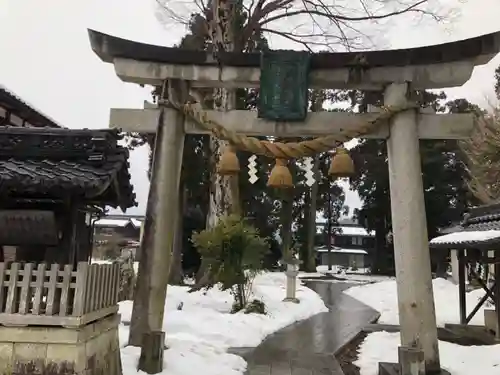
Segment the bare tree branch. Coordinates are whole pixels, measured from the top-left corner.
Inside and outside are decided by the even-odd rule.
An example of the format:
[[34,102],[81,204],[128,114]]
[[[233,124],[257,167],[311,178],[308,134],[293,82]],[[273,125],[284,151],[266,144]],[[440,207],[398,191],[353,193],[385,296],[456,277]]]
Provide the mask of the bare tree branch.
[[[432,0],[345,0],[341,1],[321,0],[241,0],[244,11],[248,13],[246,21],[238,37],[242,48],[249,41],[262,32],[284,38],[308,50],[328,49],[333,50],[337,48],[352,50],[361,48],[373,43],[373,26],[383,26],[388,19],[408,14],[412,18],[428,19],[438,22],[445,20],[448,14],[434,9]],[[210,0],[196,0],[192,3],[181,0],[156,0],[167,18],[176,23],[187,25],[193,12],[198,12],[208,17],[209,12],[208,8]],[[187,4],[192,4],[190,11],[186,11]]]
[[[326,18],[331,20],[346,21],[356,22],[374,20],[378,20],[404,14],[410,12],[424,12],[416,7],[426,2],[429,0],[420,0],[420,1],[404,9],[387,13],[380,15],[368,15],[360,17],[355,17],[343,16],[339,14],[333,14],[330,10],[330,5],[323,12],[315,9],[306,9],[283,13],[270,17],[265,18],[260,23],[260,27],[266,24],[283,18],[292,17],[298,15],[308,14],[309,15],[315,15]],[[306,3],[313,3],[309,0],[302,0]]]

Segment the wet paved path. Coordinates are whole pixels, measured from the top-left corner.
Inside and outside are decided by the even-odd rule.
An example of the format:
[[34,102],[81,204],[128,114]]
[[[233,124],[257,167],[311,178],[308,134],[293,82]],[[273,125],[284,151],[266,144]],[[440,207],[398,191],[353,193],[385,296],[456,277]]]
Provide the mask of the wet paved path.
[[270,336],[260,345],[256,348],[236,348],[230,351],[244,357],[248,363],[247,375],[344,375],[334,355],[367,325],[379,317],[378,312],[341,292],[354,285],[346,283],[339,283],[310,281],[305,284],[317,292],[322,298],[330,311],[318,314],[306,320],[290,325]]

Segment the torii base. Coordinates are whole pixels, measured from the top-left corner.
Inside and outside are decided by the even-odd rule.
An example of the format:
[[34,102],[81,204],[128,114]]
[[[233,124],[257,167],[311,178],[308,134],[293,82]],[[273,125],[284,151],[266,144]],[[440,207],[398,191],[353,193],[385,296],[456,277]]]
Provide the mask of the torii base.
[[[410,372],[411,373],[403,373],[401,370],[401,365],[398,363],[379,362],[379,364],[378,375],[414,375]],[[441,368],[441,371],[437,373],[436,372],[430,373],[425,373],[424,371],[424,375],[452,375],[447,371]]]
[[452,375],[447,371],[442,369],[430,372],[425,370],[424,355],[423,351],[413,348],[404,347],[400,346],[398,349],[398,363],[379,362],[379,369],[378,374],[381,375]]
[[165,332],[161,331],[157,331],[153,332],[143,333],[141,353],[138,366],[138,370],[142,371],[148,374],[157,374],[162,372],[163,368],[163,361],[165,345]]

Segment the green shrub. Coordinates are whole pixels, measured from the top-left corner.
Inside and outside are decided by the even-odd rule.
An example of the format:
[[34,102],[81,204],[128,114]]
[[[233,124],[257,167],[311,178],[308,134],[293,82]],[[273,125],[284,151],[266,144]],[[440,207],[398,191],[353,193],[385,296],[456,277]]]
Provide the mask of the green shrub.
[[251,291],[251,285],[255,277],[263,268],[263,260],[270,250],[267,240],[259,236],[258,231],[237,215],[223,216],[215,227],[193,234],[192,240],[195,246],[208,266],[209,278],[212,282],[206,287],[212,287],[218,284],[222,290],[230,290],[235,298],[232,311],[236,312],[245,308]]

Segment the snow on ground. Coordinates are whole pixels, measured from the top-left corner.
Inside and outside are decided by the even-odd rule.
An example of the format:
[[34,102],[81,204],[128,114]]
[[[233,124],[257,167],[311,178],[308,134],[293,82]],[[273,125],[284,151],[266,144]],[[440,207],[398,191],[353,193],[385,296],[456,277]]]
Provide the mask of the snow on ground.
[[[355,287],[349,289],[344,292],[380,312],[381,316],[378,322],[381,324],[399,324],[396,282],[394,279]],[[444,326],[445,323],[459,323],[459,301],[458,286],[450,281],[441,278],[433,279],[433,288],[436,311],[436,318],[438,326]],[[484,291],[477,289],[466,294],[468,310],[469,312],[484,294]],[[470,322],[470,324],[477,325],[484,325],[484,308],[482,307]]]
[[[491,375],[496,375],[500,374],[500,344],[489,346],[462,346],[446,342],[440,341],[439,344],[441,367],[447,370],[454,375],[468,375],[472,374]],[[376,332],[369,335],[362,344],[359,351],[359,359],[353,363],[360,368],[360,375],[378,375],[378,362],[397,362],[398,358],[397,351],[400,344],[400,337],[399,333]]]
[[[246,362],[240,357],[226,352],[229,347],[254,347],[260,344],[266,336],[294,322],[328,310],[321,299],[314,291],[302,286],[297,286],[297,297],[301,300],[300,304],[281,302],[285,295],[285,275],[281,273],[267,273],[258,276],[254,282],[253,289],[255,297],[265,302],[268,315],[236,313],[230,314],[233,298],[228,292],[212,289],[205,293],[201,292],[188,293],[188,287],[168,286],[165,308],[164,329],[166,333],[166,344],[169,349],[165,351],[163,374],[176,375],[193,375],[201,373],[205,375],[233,375],[242,374],[246,368]],[[123,369],[123,375],[137,375],[136,367],[140,352],[139,348],[125,347],[128,337],[128,326],[121,324],[120,329],[120,338]],[[120,302],[120,312],[123,322],[131,321],[132,301]],[[177,309],[182,301],[182,310]]]
[[[475,373],[483,375],[500,375],[500,344],[492,346],[462,346],[440,341],[439,346],[441,362],[441,366],[454,375],[469,375]],[[370,334],[361,345],[357,361],[353,363],[360,368],[360,375],[378,375],[378,362],[398,362],[398,356],[397,351],[400,344],[400,333],[376,332]],[[396,284],[395,279],[382,282],[353,287],[344,292],[377,310],[382,314],[378,323],[387,324],[399,324]],[[437,325],[442,326],[446,323],[459,323],[459,307],[458,286],[444,279],[433,279],[433,287],[436,309]],[[475,290],[467,294],[467,302],[469,312],[484,294],[482,290]],[[482,307],[470,324],[484,324],[484,315]]]

